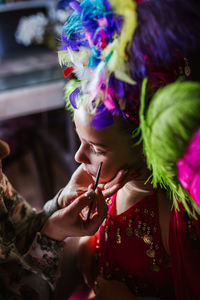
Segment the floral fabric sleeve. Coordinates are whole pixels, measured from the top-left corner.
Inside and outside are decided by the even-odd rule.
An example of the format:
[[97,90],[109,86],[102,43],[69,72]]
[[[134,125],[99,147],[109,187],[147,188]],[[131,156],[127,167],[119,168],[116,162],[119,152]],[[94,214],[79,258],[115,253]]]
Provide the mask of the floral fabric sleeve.
[[32,242],[37,232],[40,231],[46,219],[45,214],[41,212],[37,214],[36,210],[34,210],[12,186],[4,174],[0,182],[0,210],[1,216],[3,213],[5,217],[4,226],[8,236],[7,239],[10,239],[10,237],[15,238],[15,245],[19,252],[21,254],[25,253],[28,249]]
[[[21,254],[23,254],[28,251],[29,247],[33,241],[36,235],[36,233],[40,231],[44,224],[46,220],[54,211],[58,209],[56,205],[56,196],[54,200],[48,202],[48,207],[44,210],[38,213],[26,202],[23,198],[12,186],[4,174],[0,184],[0,205],[2,206],[4,213],[8,215],[9,220],[6,226],[8,230],[9,223],[13,225],[15,231],[16,241],[15,243],[18,250]],[[2,214],[2,208],[1,211]]]
[[[59,258],[63,249],[63,242],[56,241],[40,234],[40,231],[46,220],[54,211],[58,209],[57,204],[57,200],[58,194],[52,201],[48,201],[47,204],[42,212],[38,213],[19,195],[9,182],[4,174],[0,180],[0,277],[1,295],[3,287],[6,296],[5,299],[15,299],[15,294],[20,294],[24,290],[23,286],[29,286],[29,288],[38,290],[39,287],[46,286],[48,291],[48,285],[52,286],[55,281],[58,269]],[[9,279],[5,282],[4,278],[8,278]],[[42,282],[46,282],[43,286]],[[7,297],[8,294],[12,296]],[[22,299],[28,299],[27,297]],[[39,297],[38,299],[44,299]]]
[[42,272],[45,278],[53,285],[56,279],[56,278],[58,271],[59,257],[61,257],[63,250],[64,246],[63,242],[56,241],[49,238],[40,234],[38,232],[35,238],[31,247],[24,257],[26,262],[32,267],[35,271]]

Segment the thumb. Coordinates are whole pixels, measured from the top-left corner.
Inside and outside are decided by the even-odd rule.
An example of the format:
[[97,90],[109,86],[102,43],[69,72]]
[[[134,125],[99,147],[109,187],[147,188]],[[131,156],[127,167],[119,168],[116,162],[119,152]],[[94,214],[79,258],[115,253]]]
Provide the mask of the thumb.
[[114,185],[118,184],[127,176],[128,172],[128,170],[127,170],[121,169],[123,170],[119,170],[116,176],[109,182],[105,184],[104,189],[106,189],[110,188]]
[[88,197],[87,192],[83,194],[82,194],[74,199],[74,201],[72,201],[66,208],[65,206],[66,211],[70,212],[69,211],[69,209],[71,214],[77,214],[81,213],[81,212],[87,205],[88,207],[91,201],[92,200]]

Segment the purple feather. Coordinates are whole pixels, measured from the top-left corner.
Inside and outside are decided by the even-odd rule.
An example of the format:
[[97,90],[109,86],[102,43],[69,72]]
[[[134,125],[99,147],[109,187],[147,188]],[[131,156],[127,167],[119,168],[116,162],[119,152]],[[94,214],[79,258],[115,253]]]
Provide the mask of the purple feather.
[[135,80],[141,81],[148,73],[145,57],[144,55],[147,55],[151,63],[159,66],[163,66],[167,68],[176,61],[180,53],[185,56],[189,56],[199,49],[200,49],[200,2],[196,2],[193,0],[148,0],[137,5],[138,23],[131,45],[131,49],[129,53],[129,61],[131,65],[132,75]]
[[73,107],[73,108],[77,109],[76,103],[76,99],[79,93],[80,93],[80,89],[78,88],[76,88],[69,96],[69,98],[70,102]]
[[117,94],[119,98],[123,98],[124,96],[124,85],[122,81],[120,80],[116,80],[114,84],[114,87],[116,91],[116,95]]
[[78,11],[80,13],[82,11],[82,7],[81,9],[79,2],[75,1],[73,1],[69,3],[69,6],[74,10]]
[[97,107],[97,109],[96,114],[95,114],[91,123],[91,124],[94,128],[99,129],[112,125],[114,121],[113,118],[113,116],[111,112],[107,110],[103,104],[102,104]]

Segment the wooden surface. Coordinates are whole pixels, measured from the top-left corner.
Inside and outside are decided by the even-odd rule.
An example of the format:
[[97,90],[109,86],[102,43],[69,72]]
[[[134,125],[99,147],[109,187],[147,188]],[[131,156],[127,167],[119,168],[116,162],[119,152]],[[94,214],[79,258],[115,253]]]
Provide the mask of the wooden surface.
[[0,120],[4,120],[27,115],[60,108],[65,106],[63,89],[65,82],[62,73],[62,71],[58,63],[57,54],[51,51],[45,51],[37,53],[33,53],[27,56],[7,59],[0,62]]
[[13,118],[32,114],[50,110],[58,108],[64,107],[65,103],[64,102],[63,90],[64,86],[64,81],[56,81],[56,82],[22,88],[5,91],[0,93],[0,120],[4,120]]

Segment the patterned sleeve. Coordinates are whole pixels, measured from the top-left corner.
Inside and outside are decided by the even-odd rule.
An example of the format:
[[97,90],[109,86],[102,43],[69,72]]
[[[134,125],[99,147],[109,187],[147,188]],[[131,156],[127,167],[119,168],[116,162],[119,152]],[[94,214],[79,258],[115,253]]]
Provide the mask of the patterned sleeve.
[[51,210],[46,209],[38,213],[26,202],[23,198],[12,186],[8,180],[5,175],[4,175],[0,183],[0,187],[1,197],[0,201],[3,206],[5,213],[9,215],[9,219],[13,226],[15,230],[16,242],[16,246],[19,252],[23,254],[27,252],[34,239],[36,235],[40,231],[48,217],[57,209],[55,204],[56,200],[55,199],[51,202],[55,205],[49,205],[51,208]]
[[64,246],[64,242],[53,240],[47,237],[42,235],[38,232],[33,242],[31,247],[24,257],[26,262],[31,266],[31,268],[40,273],[42,272],[44,276],[52,285],[55,283],[58,272],[59,258],[61,257],[63,250]]
[[3,217],[5,230],[4,231],[4,238],[1,242],[3,246],[6,242],[6,247],[10,248],[6,241],[12,244],[12,251],[8,250],[7,257],[4,258],[5,263],[10,256],[11,261],[15,256],[20,260],[22,265],[26,264],[26,268],[48,280],[52,285],[55,281],[58,268],[59,259],[63,250],[63,242],[53,240],[41,234],[40,231],[46,220],[54,211],[58,209],[57,202],[57,198],[59,194],[51,201],[49,201],[42,212],[38,213],[19,195],[9,182],[4,174],[0,182],[0,215]]

